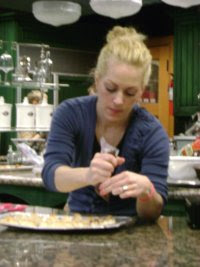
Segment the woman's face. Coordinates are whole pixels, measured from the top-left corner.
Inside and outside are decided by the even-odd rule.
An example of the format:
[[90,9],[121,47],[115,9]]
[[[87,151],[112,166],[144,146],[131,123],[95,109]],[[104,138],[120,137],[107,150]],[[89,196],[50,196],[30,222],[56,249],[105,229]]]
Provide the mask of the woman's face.
[[143,92],[142,84],[143,80],[143,73],[142,68],[136,66],[132,66],[126,63],[121,62],[113,58],[108,61],[107,70],[104,76],[95,79],[95,82],[98,99],[97,106],[97,111],[101,118],[111,123],[120,122],[126,121],[129,116],[133,106],[135,103],[139,102]]

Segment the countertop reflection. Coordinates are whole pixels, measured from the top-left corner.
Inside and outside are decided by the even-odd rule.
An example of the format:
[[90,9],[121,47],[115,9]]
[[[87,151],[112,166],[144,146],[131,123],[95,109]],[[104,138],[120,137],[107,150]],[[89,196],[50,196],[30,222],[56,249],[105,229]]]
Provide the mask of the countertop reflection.
[[188,227],[187,222],[185,217],[167,217],[161,216],[156,224],[143,224],[135,222],[131,225],[118,230],[98,232],[63,232],[59,233],[53,232],[36,232],[30,231],[14,230],[4,227],[0,227],[0,266],[4,267],[11,266],[39,266],[43,267],[47,266],[60,267],[68,266],[81,267],[91,267],[95,266],[104,267],[120,267],[137,266],[141,267],[146,266],[199,266],[200,258],[199,248],[200,246],[200,231],[196,230],[192,230]]

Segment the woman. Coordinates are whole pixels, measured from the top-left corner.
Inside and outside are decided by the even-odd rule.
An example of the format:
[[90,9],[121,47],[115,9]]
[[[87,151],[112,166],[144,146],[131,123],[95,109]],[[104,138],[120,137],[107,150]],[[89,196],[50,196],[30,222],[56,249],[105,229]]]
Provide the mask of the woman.
[[[48,139],[43,176],[44,183],[49,190],[64,192],[70,192],[68,199],[69,208],[73,212],[97,213],[120,215],[137,215],[146,219],[156,219],[160,214],[167,199],[167,190],[166,179],[167,175],[169,142],[166,134],[158,120],[138,105],[151,72],[151,62],[152,58],[149,51],[143,42],[144,36],[138,33],[132,28],[116,26],[107,34],[107,42],[100,52],[94,74],[94,86],[92,95],[64,101],[57,109],[53,117],[51,128]],[[118,157],[108,153],[100,153],[100,138],[105,137],[106,142],[120,150]]]

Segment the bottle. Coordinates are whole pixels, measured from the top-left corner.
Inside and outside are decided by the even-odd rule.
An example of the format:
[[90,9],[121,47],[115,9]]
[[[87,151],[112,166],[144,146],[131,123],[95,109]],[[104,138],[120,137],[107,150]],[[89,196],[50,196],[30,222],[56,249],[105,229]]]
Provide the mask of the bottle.
[[42,46],[40,55],[40,59],[37,63],[37,68],[35,76],[36,76],[35,78],[37,82],[44,83],[46,82],[46,68],[45,59],[45,55],[44,46],[43,48]]
[[170,156],[174,156],[177,155],[177,152],[175,148],[173,140],[170,139],[169,146],[170,152]]
[[46,58],[44,59],[44,63],[46,71],[46,81],[47,83],[51,83],[52,81],[52,72],[53,62],[50,57],[50,51],[46,51]]
[[9,145],[7,156],[6,159],[7,157],[7,164],[12,165],[14,162],[14,152],[12,148],[12,145]]

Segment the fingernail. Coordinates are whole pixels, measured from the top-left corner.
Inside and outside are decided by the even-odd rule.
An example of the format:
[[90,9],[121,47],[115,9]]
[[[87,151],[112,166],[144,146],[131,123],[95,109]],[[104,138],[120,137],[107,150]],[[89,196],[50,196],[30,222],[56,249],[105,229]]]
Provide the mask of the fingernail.
[[107,193],[104,191],[99,191],[99,195],[102,196],[103,196]]

